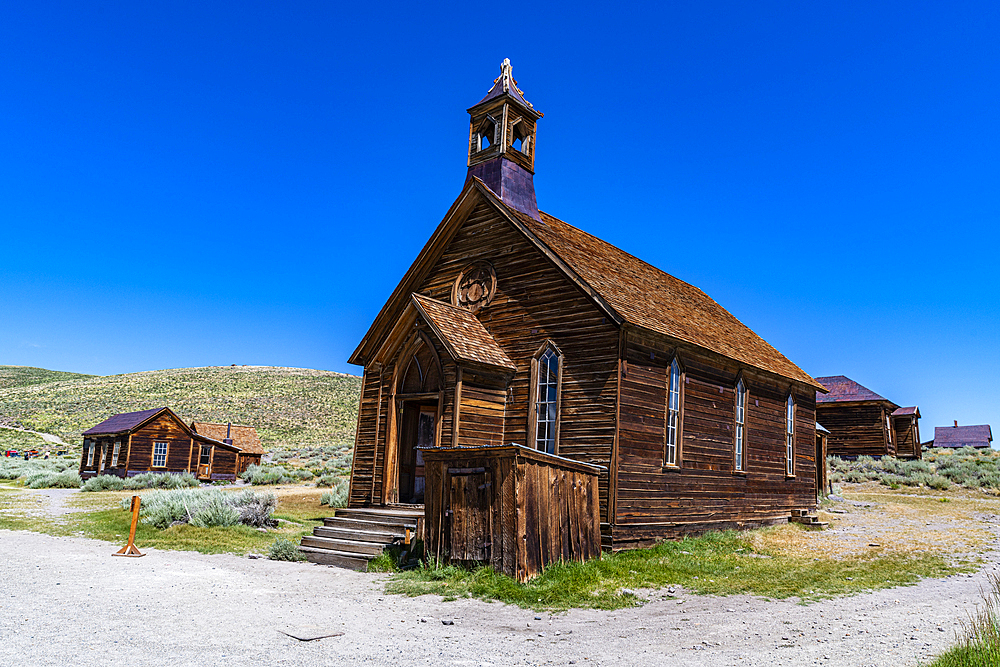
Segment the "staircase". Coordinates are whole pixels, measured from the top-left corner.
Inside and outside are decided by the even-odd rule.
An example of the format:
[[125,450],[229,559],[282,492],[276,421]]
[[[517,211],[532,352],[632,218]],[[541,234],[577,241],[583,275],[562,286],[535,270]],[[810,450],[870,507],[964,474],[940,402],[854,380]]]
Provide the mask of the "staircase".
[[810,510],[804,509],[792,509],[791,514],[790,521],[802,524],[811,527],[822,529],[826,528],[830,524],[827,522],[821,522],[816,514],[810,513]]
[[374,508],[336,509],[333,517],[325,518],[323,526],[314,528],[313,535],[302,537],[300,548],[310,562],[362,571],[366,570],[369,561],[382,553],[385,547],[404,542],[407,528],[413,533],[418,519],[424,516],[423,505],[407,505]]

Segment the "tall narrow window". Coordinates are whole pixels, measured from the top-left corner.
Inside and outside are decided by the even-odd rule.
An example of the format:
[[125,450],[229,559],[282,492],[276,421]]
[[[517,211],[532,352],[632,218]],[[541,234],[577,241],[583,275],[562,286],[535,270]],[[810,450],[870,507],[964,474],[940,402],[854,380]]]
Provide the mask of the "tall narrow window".
[[680,420],[680,408],[681,374],[678,362],[675,358],[671,364],[669,378],[667,406],[667,418],[666,441],[664,461],[666,465],[672,466],[677,465],[677,451]]
[[112,456],[111,467],[117,467],[119,459],[121,440],[116,440],[113,447]]
[[746,393],[746,389],[741,377],[736,387],[735,433],[734,442],[734,470],[740,472],[744,471],[745,421]]
[[167,442],[155,442],[154,447],[152,463],[152,467],[166,467],[167,449]]
[[553,454],[555,453],[556,432],[558,411],[558,396],[559,358],[555,351],[550,346],[537,360],[537,374],[535,407],[536,413],[535,448]]
[[92,467],[94,459],[94,451],[95,447],[93,441],[88,441],[84,443],[87,450],[87,467]]
[[794,423],[795,403],[791,394],[787,397],[786,408],[786,476],[794,476]]

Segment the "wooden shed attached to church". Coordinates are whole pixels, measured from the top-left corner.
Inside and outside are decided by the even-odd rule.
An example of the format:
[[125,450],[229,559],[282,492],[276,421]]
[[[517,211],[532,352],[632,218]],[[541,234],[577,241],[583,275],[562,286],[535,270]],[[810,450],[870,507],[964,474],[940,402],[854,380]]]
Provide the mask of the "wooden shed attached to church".
[[[595,555],[598,538],[605,548],[622,549],[715,528],[746,527],[786,521],[794,510],[811,510],[816,504],[815,396],[823,387],[702,291],[537,208],[533,183],[536,125],[542,114],[525,100],[506,60],[486,97],[470,109],[468,176],[459,196],[401,280],[349,360],[365,369],[348,507],[391,508],[402,504],[425,505],[427,546],[446,559],[484,561],[523,580],[554,559],[580,559]],[[518,485],[535,467],[546,482],[537,487]],[[574,542],[570,534],[592,529],[591,539]],[[527,523],[511,525],[521,514]]]

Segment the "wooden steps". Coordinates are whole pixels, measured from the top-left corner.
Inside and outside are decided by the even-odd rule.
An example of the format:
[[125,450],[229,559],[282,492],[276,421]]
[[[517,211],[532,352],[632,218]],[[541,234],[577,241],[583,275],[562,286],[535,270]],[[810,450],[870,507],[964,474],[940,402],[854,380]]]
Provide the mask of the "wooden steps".
[[804,509],[792,509],[791,514],[790,521],[811,527],[822,529],[826,528],[830,524],[827,522],[823,522],[819,520],[817,515],[810,513],[810,510]]
[[336,509],[333,516],[324,519],[324,525],[314,528],[313,535],[302,537],[300,550],[310,562],[363,571],[367,569],[368,561],[380,555],[386,547],[405,541],[406,530],[415,531],[417,518],[423,518],[423,506],[405,506],[403,507],[353,508]]

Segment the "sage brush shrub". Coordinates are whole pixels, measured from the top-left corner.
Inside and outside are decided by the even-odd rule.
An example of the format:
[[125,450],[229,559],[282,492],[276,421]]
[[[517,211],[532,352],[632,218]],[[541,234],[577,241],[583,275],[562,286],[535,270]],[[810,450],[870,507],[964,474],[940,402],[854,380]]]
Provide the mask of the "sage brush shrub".
[[112,490],[123,490],[125,486],[125,480],[119,477],[112,475],[100,475],[88,479],[83,485],[81,490],[87,492],[92,492]]
[[124,489],[128,490],[151,489],[174,489],[199,487],[200,483],[194,475],[186,471],[180,474],[168,473],[146,472],[126,479],[124,483]]
[[290,484],[299,482],[299,478],[283,467],[277,466],[271,466],[267,467],[254,464],[249,466],[245,472],[241,475],[241,479],[253,485]]
[[321,505],[326,505],[332,508],[341,508],[346,507],[348,499],[349,488],[349,484],[347,480],[343,478],[339,478],[334,484],[333,482],[331,491],[321,494]]
[[[163,530],[174,524],[189,523],[198,527],[221,526],[232,526],[240,523],[255,527],[266,527],[275,525],[272,515],[277,505],[277,498],[271,493],[257,494],[248,489],[238,493],[228,493],[215,488],[188,488],[168,490],[156,490],[141,496],[140,516],[142,522]],[[123,498],[120,504],[121,509],[131,509],[131,498]]]
[[301,561],[306,559],[305,555],[299,550],[298,545],[291,541],[281,537],[277,537],[268,552],[268,558],[272,560],[285,561]]
[[46,488],[66,488],[70,489],[74,488],[79,489],[82,484],[82,480],[76,471],[64,471],[59,473],[45,472],[33,473],[26,478],[25,482],[28,487],[33,489]]

